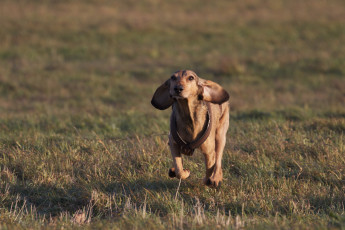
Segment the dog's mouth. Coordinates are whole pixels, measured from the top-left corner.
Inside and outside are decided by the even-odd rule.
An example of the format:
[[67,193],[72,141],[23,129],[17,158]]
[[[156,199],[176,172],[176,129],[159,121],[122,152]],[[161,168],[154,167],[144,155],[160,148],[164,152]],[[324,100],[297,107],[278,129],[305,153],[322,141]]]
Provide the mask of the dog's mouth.
[[182,99],[185,98],[180,95],[171,95],[172,98],[177,99]]
[[182,93],[173,93],[175,94],[170,94],[170,97],[176,99],[182,99],[186,98],[182,96]]

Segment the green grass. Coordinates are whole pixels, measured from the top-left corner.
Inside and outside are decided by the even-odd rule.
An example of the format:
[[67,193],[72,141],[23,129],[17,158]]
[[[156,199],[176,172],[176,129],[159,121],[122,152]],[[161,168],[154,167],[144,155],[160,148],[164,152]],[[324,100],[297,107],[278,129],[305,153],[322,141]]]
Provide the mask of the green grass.
[[[345,5],[342,0],[322,1],[304,1],[262,0],[201,2],[196,0],[171,2],[163,1],[23,1],[0,1],[0,229],[52,228],[173,229],[239,228],[252,229],[345,229],[345,45]],[[220,189],[214,190],[202,185],[204,170],[202,153],[196,152],[192,158],[184,157],[185,167],[191,170],[191,177],[182,182],[178,190],[179,180],[168,178],[168,170],[172,162],[167,144],[170,111],[158,111],[151,106],[150,101],[154,90],[177,69],[194,69],[201,77],[218,82],[230,92],[231,116],[223,162],[224,181]]]

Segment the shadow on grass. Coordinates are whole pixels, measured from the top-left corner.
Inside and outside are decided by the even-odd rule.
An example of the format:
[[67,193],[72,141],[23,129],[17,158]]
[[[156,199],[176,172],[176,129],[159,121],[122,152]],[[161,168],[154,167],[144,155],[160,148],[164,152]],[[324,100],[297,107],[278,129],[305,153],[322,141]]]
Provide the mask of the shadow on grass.
[[146,179],[140,178],[140,179],[133,181],[129,181],[122,183],[111,183],[109,184],[104,188],[107,193],[118,193],[123,192],[124,194],[139,193],[145,193],[145,191],[152,191],[159,192],[172,191],[176,189],[178,184],[178,180],[168,179]]
[[39,214],[49,216],[55,216],[60,214],[63,212],[68,212],[73,213],[82,208],[86,206],[89,202],[91,198],[91,193],[82,187],[74,185],[67,188],[60,188],[53,185],[34,185],[28,182],[20,182],[15,184],[11,186],[9,191],[12,196],[8,203],[6,201],[6,207],[10,210],[17,202],[17,207],[21,207],[25,202],[28,208],[30,208],[30,206],[34,206]]
[[[210,202],[210,199],[214,201],[222,198],[215,195],[221,190],[227,189],[223,185],[218,189],[209,189],[205,186],[193,180],[186,180],[181,183],[181,186],[177,192],[179,180],[166,178],[168,179],[153,179],[149,180],[143,179],[139,179],[135,181],[122,184],[115,183],[107,187],[109,194],[113,193],[118,194],[130,195],[133,201],[138,205],[142,205],[145,199],[150,199],[149,204],[149,208],[151,212],[163,217],[172,212],[180,213],[182,208],[187,216],[187,213],[198,215],[196,210],[200,207],[203,213],[208,213],[215,216],[218,210],[223,211],[227,214],[230,213],[234,216],[245,214],[256,213],[258,210],[253,207],[247,207],[243,210],[241,201],[227,202],[223,203],[222,201],[215,206],[215,202]],[[181,206],[181,199],[182,199],[185,207]],[[175,201],[175,195],[177,198]]]
[[167,215],[172,211],[172,206],[176,206],[176,202],[174,202],[174,197],[177,190],[178,185],[179,181],[175,179],[163,178],[159,178],[147,179],[141,178],[134,181],[127,181],[123,183],[112,183],[108,185],[104,188],[106,192],[109,196],[113,195],[122,197],[127,199],[130,197],[131,201],[136,205],[136,207],[142,206],[146,203],[148,204],[150,212],[162,217]]
[[[204,212],[216,214],[217,210],[224,211],[226,214],[231,213],[232,216],[243,215],[267,215],[267,213],[285,215],[292,215],[293,211],[286,200],[276,200],[272,202],[271,210],[263,211],[260,205],[249,205],[243,206],[243,201],[239,199],[231,201],[226,201],[214,191],[201,187],[193,181],[184,181],[179,191],[179,198],[177,202],[173,202],[178,187],[179,181],[175,179],[161,178],[141,178],[136,180],[110,183],[99,186],[102,182],[93,184],[94,186],[84,186],[73,184],[61,188],[53,185],[33,185],[29,180],[25,181],[20,181],[10,187],[11,199],[6,202],[5,206],[9,211],[12,205],[17,202],[19,208],[23,204],[25,198],[27,206],[34,205],[39,214],[49,216],[56,216],[62,213],[67,212],[72,214],[89,204],[92,199],[92,191],[95,189],[102,192],[110,197],[113,195],[122,200],[119,204],[118,210],[120,214],[126,207],[126,201],[129,197],[134,207],[142,207],[147,201],[150,212],[160,216],[165,216],[172,212],[180,209],[180,199],[181,197],[191,210],[197,206],[199,201]],[[311,208],[309,211],[316,213],[329,213],[332,207],[339,210],[345,205],[345,198],[339,195],[336,191],[333,195],[327,196],[303,197],[310,204]],[[102,217],[107,218],[106,207],[95,205],[93,213]],[[335,180],[334,182],[328,181],[328,183],[333,183],[339,190],[341,186]],[[224,192],[228,188],[223,185],[220,189]],[[280,177],[288,177],[293,175],[274,175]],[[308,179],[301,175],[300,178]],[[216,203],[210,202],[213,199]],[[255,203],[259,201],[252,201]]]

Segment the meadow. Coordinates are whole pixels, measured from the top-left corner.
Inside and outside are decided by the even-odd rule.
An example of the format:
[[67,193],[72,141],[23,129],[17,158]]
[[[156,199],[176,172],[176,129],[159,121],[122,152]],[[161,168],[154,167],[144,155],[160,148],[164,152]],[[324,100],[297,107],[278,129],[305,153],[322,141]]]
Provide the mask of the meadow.
[[[345,4],[343,0],[317,1],[308,0],[186,1],[147,0],[143,1],[98,1],[2,0],[0,4],[0,229],[70,229],[74,228],[113,229],[345,229]],[[203,185],[204,161],[201,152],[196,152],[193,157],[184,157],[184,164],[191,172],[191,177],[183,181],[168,178],[168,171],[172,161],[167,143],[168,138],[170,109],[158,112],[150,103],[154,90],[175,71],[180,69],[193,69],[200,77],[218,82],[230,93],[230,124],[223,160],[224,179],[221,188],[215,190]]]

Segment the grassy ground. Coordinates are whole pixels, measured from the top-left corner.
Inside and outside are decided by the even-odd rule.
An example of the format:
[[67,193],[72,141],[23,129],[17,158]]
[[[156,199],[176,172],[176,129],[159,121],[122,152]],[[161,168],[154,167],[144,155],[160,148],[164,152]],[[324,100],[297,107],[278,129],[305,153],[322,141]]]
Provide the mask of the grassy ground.
[[[161,1],[157,0],[112,2],[104,1],[18,1],[0,1],[0,228],[73,228],[77,227],[127,229],[195,228],[200,229],[216,228],[281,229],[300,228],[304,229],[345,228],[345,7],[343,0],[321,1],[250,0],[246,1]],[[190,178],[182,183],[177,193],[179,181],[167,178],[171,160],[167,144],[169,111],[156,111],[149,103],[156,87],[178,69],[193,69],[203,78],[214,80],[224,86],[231,94],[231,119],[223,161],[225,178],[221,189],[213,190],[202,185],[204,170],[202,155],[198,152],[191,158],[185,158],[185,165],[192,173]]]

